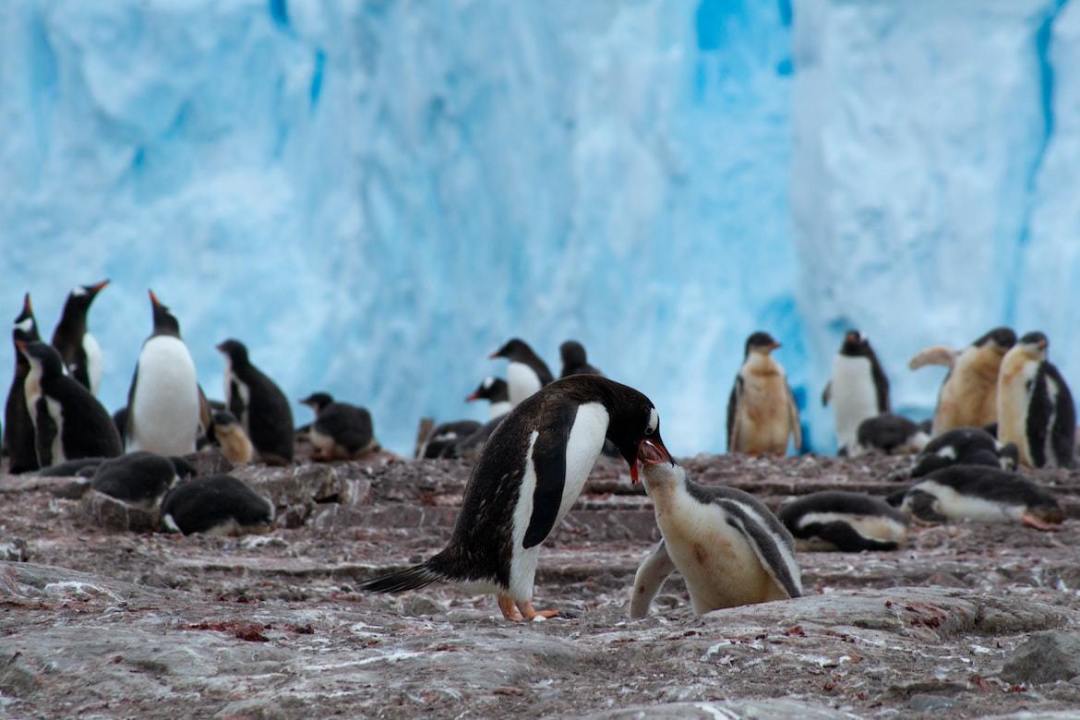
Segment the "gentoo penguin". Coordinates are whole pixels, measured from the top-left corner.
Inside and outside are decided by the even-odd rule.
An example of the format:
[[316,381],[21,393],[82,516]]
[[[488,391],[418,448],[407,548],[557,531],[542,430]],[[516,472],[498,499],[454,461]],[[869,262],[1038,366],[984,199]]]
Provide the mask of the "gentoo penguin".
[[847,449],[850,456],[855,457],[869,451],[878,451],[887,454],[896,454],[913,453],[921,451],[929,441],[929,436],[917,423],[891,412],[862,420],[858,427],[855,443]]
[[509,386],[505,380],[489,376],[483,380],[477,388],[466,398],[466,402],[472,402],[485,399],[489,404],[489,419],[495,419],[509,412],[512,407],[509,397]]
[[784,504],[779,510],[779,518],[796,539],[797,548],[804,551],[821,550],[837,550],[842,552],[885,551],[895,550],[906,540],[908,525],[905,515],[882,499],[860,493],[841,491],[823,491],[807,495]]
[[1027,334],[1005,355],[998,380],[998,440],[1004,443],[1013,443],[1018,447],[1020,463],[1028,467],[1073,467],[1076,436],[1076,410],[1070,390],[1057,368],[1047,358],[1048,339],[1042,332],[1032,332]]
[[292,461],[294,449],[294,428],[292,415],[288,400],[276,384],[250,361],[247,349],[242,343],[234,339],[227,339],[216,347],[227,359],[224,380],[226,405],[247,433],[261,460],[273,464],[287,464]]
[[782,455],[786,452],[789,436],[794,436],[795,450],[801,449],[801,431],[798,411],[783,369],[771,356],[771,352],[781,345],[767,333],[758,331],[750,335],[746,342],[743,364],[737,376],[729,398],[727,413],[728,451],[752,454],[773,454]]
[[104,461],[96,469],[91,481],[92,487],[98,491],[129,504],[151,509],[155,508],[166,492],[180,477],[179,471],[170,459],[152,453],[139,451]]
[[471,420],[458,420],[439,424],[432,428],[417,451],[417,457],[427,459],[457,457],[456,450],[458,443],[480,430],[483,425],[479,422]]
[[93,285],[76,286],[69,294],[62,311],[61,318],[54,331],[51,342],[52,346],[58,350],[70,375],[97,396],[102,374],[101,350],[96,340],[87,328],[87,315],[91,304],[99,292],[109,284],[108,279]]
[[566,340],[560,347],[560,354],[562,362],[561,378],[576,374],[589,374],[604,375],[601,371],[588,363],[585,347],[579,342],[574,340]]
[[980,465],[1009,470],[1016,469],[1019,457],[1017,447],[1012,443],[1002,444],[982,428],[959,428],[944,433],[932,439],[922,450],[915,465],[910,474],[913,478],[925,476],[936,470],[953,465]]
[[578,498],[607,437],[614,442],[630,466],[632,481],[637,482],[638,448],[645,439],[651,440],[660,454],[671,461],[660,437],[659,416],[650,399],[636,390],[596,375],[577,375],[554,382],[518,405],[497,427],[483,449],[466,486],[461,509],[448,546],[423,563],[373,579],[363,586],[367,591],[398,592],[421,588],[436,582],[462,582],[496,594],[503,617],[512,620],[553,616],[556,611],[536,611],[532,604],[534,580],[541,543],[560,522]]
[[162,522],[167,531],[187,533],[206,533],[224,535],[268,532],[272,527],[275,512],[273,504],[242,481],[228,475],[215,475],[190,480],[176,484],[166,495],[161,505]]
[[999,327],[988,332],[963,351],[958,352],[939,346],[923,350],[910,361],[909,366],[913,370],[931,364],[946,365],[950,369],[940,389],[933,424],[933,436],[939,435],[949,430],[964,427],[980,427],[997,421],[997,386],[998,374],[1004,354],[1017,342],[1014,331],[1006,327]]
[[121,438],[122,442],[126,445],[126,432],[128,411],[126,405],[113,413],[112,418],[115,425]]
[[839,452],[842,456],[856,443],[859,426],[863,421],[889,412],[889,383],[868,340],[856,330],[849,330],[846,335],[838,353],[834,358],[832,376],[823,393],[822,405],[833,404]]
[[29,362],[30,368],[24,383],[26,404],[33,426],[39,466],[43,467],[69,460],[92,457],[115,457],[124,452],[119,436],[107,411],[88,390],[72,378],[64,374],[63,363],[59,354],[54,348],[41,342],[27,343],[19,340],[16,345]]
[[17,346],[18,342],[31,343],[38,342],[40,338],[32,307],[30,294],[26,292],[21,313],[15,320],[12,335],[15,357],[14,377],[7,397],[3,427],[3,443],[10,460],[9,471],[14,474],[30,471],[39,468],[32,418],[29,412],[25,398],[25,380],[30,368],[29,362]]
[[225,409],[214,413],[211,426],[213,436],[227,460],[234,465],[243,465],[253,463],[255,455],[255,449],[244,429],[234,415]]
[[515,338],[510,340],[490,356],[491,359],[502,358],[509,360],[507,375],[510,403],[514,407],[553,381],[553,376],[544,361],[522,340]]
[[314,448],[313,459],[330,461],[355,459],[380,448],[373,434],[373,421],[367,409],[346,403],[336,401],[327,393],[319,392],[312,394],[299,402],[312,408],[316,415],[309,432],[309,437]]
[[902,497],[900,506],[903,511],[928,521],[969,520],[979,522],[1017,522],[1041,530],[1053,530],[1064,521],[1064,514],[1056,499],[1045,489],[1027,480],[1017,473],[982,466],[954,465],[934,472],[923,478],[904,492],[890,497],[891,503]]
[[200,396],[193,359],[180,336],[179,323],[166,306],[160,303],[154,293],[149,291],[153,314],[153,332],[143,345],[128,394],[128,415],[125,436],[128,452],[144,450],[164,455],[185,455],[195,452],[200,423]]
[[631,618],[645,617],[654,597],[667,577],[677,569],[685,580],[694,612],[700,614],[721,608],[798,597],[802,594],[800,569],[795,558],[792,537],[771,511],[752,495],[733,488],[700,486],[689,479],[684,469],[673,462],[667,453],[646,440],[639,450],[646,490],[653,503],[656,517],[663,539],[643,562],[636,573],[630,608]]
[[107,458],[94,457],[66,461],[41,468],[32,474],[43,477],[74,477],[91,478],[99,467]]

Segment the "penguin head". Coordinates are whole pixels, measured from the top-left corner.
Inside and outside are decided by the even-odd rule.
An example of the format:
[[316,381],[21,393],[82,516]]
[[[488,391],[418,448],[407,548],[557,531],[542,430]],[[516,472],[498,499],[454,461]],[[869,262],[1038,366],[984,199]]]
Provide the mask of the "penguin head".
[[[563,379],[557,384],[564,389],[580,387],[600,389],[609,418],[606,437],[613,443],[630,466],[631,478],[634,484],[639,483],[638,468],[640,463],[675,462],[666,448],[661,437],[659,415],[654,405],[645,395],[634,389],[599,376],[579,375]],[[646,443],[650,444],[647,450],[642,448]],[[647,459],[641,458],[644,451]]]
[[496,351],[489,356],[490,359],[504,358],[511,361],[524,362],[535,355],[531,347],[521,339],[517,338],[512,338]]
[[232,413],[226,410],[221,410],[213,413],[212,418],[213,425],[217,429],[229,428],[233,426],[238,426],[238,420]]
[[470,395],[466,397],[466,402],[472,402],[478,400],[486,400],[492,403],[503,402],[509,402],[508,385],[504,379],[492,377],[487,377],[480,384]]
[[38,342],[40,338],[33,312],[30,293],[28,291],[24,296],[24,301],[22,310],[15,320],[13,330],[13,339],[16,341],[23,341],[27,343]]
[[50,345],[38,341],[29,343],[20,340],[15,343],[20,352],[28,361],[32,369],[38,370],[43,378],[50,378],[64,375],[64,366],[60,353]]
[[857,330],[852,329],[846,333],[841,347],[840,354],[853,357],[860,356],[868,356],[870,353],[870,345],[868,339]]
[[744,357],[749,357],[752,353],[764,355],[769,355],[774,350],[782,346],[769,333],[762,331],[757,331],[750,335],[746,340]]
[[71,311],[75,311],[84,316],[98,293],[108,285],[110,281],[107,279],[93,285],[77,286],[72,289],[68,296],[64,310],[65,314]]
[[180,328],[178,320],[171,313],[168,307],[161,303],[151,289],[149,295],[152,304],[153,316],[153,335],[168,335],[180,337]]
[[216,349],[227,357],[233,367],[245,366],[249,364],[248,353],[246,346],[238,340],[230,338],[217,345]]
[[997,449],[998,463],[1003,470],[1014,471],[1019,467],[1019,450],[1017,445],[1013,442],[1009,442]]
[[324,392],[314,392],[299,402],[312,408],[317,414],[334,401],[333,397],[329,394]]
[[1026,334],[1020,338],[1018,345],[1026,355],[1035,360],[1043,360],[1046,358],[1049,342],[1045,334],[1038,331],[1034,331]]
[[573,340],[568,340],[560,345],[560,354],[563,365],[568,368],[580,367],[587,364],[587,356],[585,348],[580,342]]
[[992,329],[972,343],[977,347],[981,348],[986,347],[993,349],[1000,354],[1004,354],[1008,350],[1016,344],[1016,333],[1010,328],[1002,326]]

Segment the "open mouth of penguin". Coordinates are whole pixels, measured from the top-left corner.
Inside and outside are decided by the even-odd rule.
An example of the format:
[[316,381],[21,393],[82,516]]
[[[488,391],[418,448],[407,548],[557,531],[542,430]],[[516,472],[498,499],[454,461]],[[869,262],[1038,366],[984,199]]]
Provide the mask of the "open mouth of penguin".
[[669,463],[673,466],[676,464],[669,452],[659,438],[642,440],[638,446],[637,456],[631,466],[631,477],[633,484],[637,484],[639,480],[638,470],[639,466],[648,466]]

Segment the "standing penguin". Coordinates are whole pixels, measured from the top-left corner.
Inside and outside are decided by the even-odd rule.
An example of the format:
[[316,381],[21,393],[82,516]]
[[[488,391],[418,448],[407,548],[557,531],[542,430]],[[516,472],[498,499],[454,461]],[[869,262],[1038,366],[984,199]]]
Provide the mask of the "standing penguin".
[[589,374],[604,375],[600,370],[588,363],[585,347],[579,342],[574,340],[566,340],[560,347],[560,354],[562,362],[561,378],[576,374]]
[[999,375],[997,396],[998,440],[1002,443],[1016,443],[1021,464],[1030,467],[1072,467],[1076,434],[1076,410],[1070,390],[1057,368],[1047,358],[1048,339],[1042,332],[1032,332],[1025,335],[1004,357]]
[[940,346],[925,349],[909,361],[909,367],[914,370],[927,365],[944,365],[950,368],[939,392],[938,402],[934,417],[932,434],[936,436],[953,429],[964,427],[982,427],[997,421],[997,387],[998,373],[1005,354],[1016,342],[1015,332],[1008,327],[998,327],[978,338],[971,346],[959,352]]
[[96,396],[101,383],[102,369],[101,352],[100,347],[93,335],[87,330],[87,315],[90,307],[97,294],[109,284],[109,279],[87,286],[76,286],[69,294],[62,311],[61,318],[54,331],[51,342],[52,346],[58,350],[70,375]]
[[28,359],[18,348],[18,342],[29,343],[39,342],[40,338],[32,307],[30,294],[26,292],[21,313],[15,320],[12,334],[15,356],[14,376],[6,402],[3,430],[3,443],[10,459],[9,472],[15,474],[34,470],[39,468],[36,449],[33,423],[25,399],[25,380],[30,368]]
[[62,358],[55,349],[41,342],[27,343],[19,341],[17,345],[21,353],[27,358],[30,368],[25,380],[25,400],[33,425],[38,462],[41,467],[82,458],[116,457],[124,452],[119,436],[108,412],[85,387],[64,373]]
[[153,332],[143,345],[128,394],[126,442],[128,452],[143,450],[163,455],[183,455],[195,452],[200,422],[200,396],[193,359],[180,336],[179,322],[150,290],[153,316]]
[[489,357],[493,359],[502,358],[509,360],[507,375],[510,404],[516,406],[554,380],[545,362],[522,340],[515,338],[510,340]]
[[228,461],[234,465],[250,464],[254,461],[255,449],[244,429],[234,415],[225,409],[213,413],[211,427],[213,438],[221,449],[222,453]]
[[457,582],[477,585],[497,594],[500,611],[508,621],[555,615],[555,611],[536,611],[532,604],[534,580],[541,543],[566,515],[582,491],[606,437],[615,443],[631,468],[632,481],[637,482],[638,448],[648,438],[659,454],[671,461],[660,437],[659,416],[651,401],[639,391],[599,376],[578,375],[555,382],[518,405],[500,424],[487,442],[467,484],[451,540],[447,547],[424,563],[368,581],[363,589],[379,592],[398,592],[421,588],[436,582]]
[[840,454],[844,455],[856,444],[859,425],[865,420],[889,412],[889,383],[868,340],[856,330],[851,330],[846,334],[840,349],[833,362],[832,376],[823,393],[822,404],[827,406],[831,401],[834,407],[836,433]]
[[642,563],[636,574],[630,608],[631,618],[645,617],[656,593],[669,575],[677,569],[684,578],[696,615],[722,608],[799,597],[802,593],[800,569],[794,555],[794,539],[772,512],[754,496],[734,488],[701,486],[687,478],[685,470],[672,462],[666,452],[661,452],[648,440],[641,445],[639,457],[643,464],[646,490],[654,505],[656,520],[664,539]]
[[801,449],[801,432],[798,411],[783,369],[771,356],[771,352],[781,345],[767,333],[758,331],[748,337],[745,347],[744,362],[737,376],[729,398],[727,413],[728,452],[738,452],[752,454],[785,454],[789,437],[793,435],[795,450]]
[[217,349],[227,358],[224,380],[225,401],[228,408],[244,428],[263,462],[280,465],[292,463],[294,449],[294,428],[292,414],[287,398],[273,381],[250,362],[247,349],[242,343],[234,339],[228,339],[218,345]]

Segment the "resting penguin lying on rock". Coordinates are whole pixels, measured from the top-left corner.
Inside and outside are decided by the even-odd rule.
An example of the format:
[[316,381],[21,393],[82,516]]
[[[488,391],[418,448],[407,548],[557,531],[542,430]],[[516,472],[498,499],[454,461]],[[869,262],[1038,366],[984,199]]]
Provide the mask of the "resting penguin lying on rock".
[[896,550],[906,538],[908,522],[905,515],[882,499],[859,493],[840,491],[824,491],[810,494],[784,504],[779,511],[779,518],[796,539],[796,548],[803,551],[832,550],[847,552]]
[[1010,470],[1016,469],[1018,462],[1018,449],[1013,443],[1002,444],[983,428],[959,428],[943,433],[929,442],[923,449],[914,468],[911,472],[911,477],[922,477],[934,471],[953,465],[979,465]]
[[771,511],[752,495],[733,488],[701,486],[688,479],[684,470],[647,440],[641,446],[639,457],[644,466],[645,487],[652,502],[663,540],[641,564],[636,574],[630,606],[631,619],[647,616],[651,602],[668,576],[677,569],[685,580],[695,614],[701,614],[717,609],[796,597],[802,594],[800,569],[795,558],[792,537]]
[[171,486],[180,478],[195,475],[194,468],[181,458],[172,459],[144,451],[139,451],[100,462],[91,480],[92,487],[98,491],[129,504],[152,510]]
[[900,506],[902,511],[928,521],[937,522],[964,520],[993,523],[1016,522],[1041,530],[1055,530],[1064,520],[1064,514],[1057,500],[1045,489],[1027,480],[1016,473],[983,466],[956,465],[933,472],[906,490],[889,497],[890,503]]
[[215,475],[190,480],[176,485],[165,497],[161,505],[162,523],[167,530],[186,534],[203,533],[226,535],[267,532],[272,526],[274,518],[274,508],[271,502],[257,493],[243,481],[228,475]]

